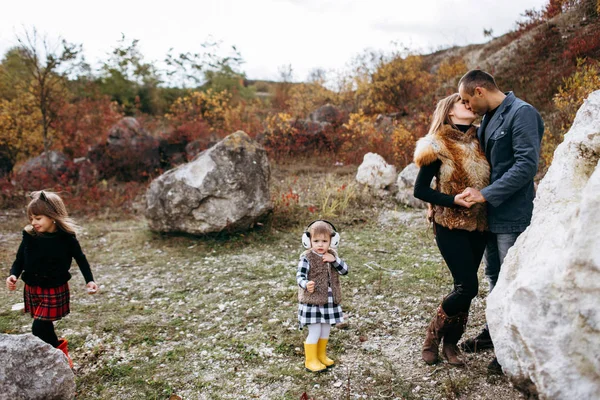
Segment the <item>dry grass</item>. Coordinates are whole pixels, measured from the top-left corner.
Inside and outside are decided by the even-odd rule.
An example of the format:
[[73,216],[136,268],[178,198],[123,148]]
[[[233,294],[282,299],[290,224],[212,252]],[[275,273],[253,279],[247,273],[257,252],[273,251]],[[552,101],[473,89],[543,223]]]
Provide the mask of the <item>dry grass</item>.
[[[317,399],[423,399],[516,399],[521,398],[503,377],[487,377],[486,366],[492,353],[468,357],[468,369],[455,369],[444,363],[429,367],[420,362],[420,348],[424,329],[440,298],[448,292],[452,282],[423,220],[422,211],[405,210],[383,201],[368,200],[359,187],[332,219],[342,234],[340,253],[350,266],[350,274],[342,279],[347,328],[331,330],[331,352],[338,365],[327,373],[314,374],[304,371],[302,344],[305,333],[297,330],[295,272],[303,226],[319,214],[301,211],[310,204],[319,204],[327,195],[341,202],[345,194],[330,193],[332,188],[352,184],[353,172],[274,170],[274,193],[283,192],[290,186],[299,194],[298,204],[286,213],[275,212],[270,223],[258,230],[226,236],[197,237],[154,234],[148,231],[143,218],[81,220],[86,229],[80,238],[102,290],[95,296],[86,295],[80,273],[72,281],[72,314],[56,324],[58,333],[69,337],[80,399],[166,399],[173,393],[188,399],[299,399],[304,392]],[[1,261],[6,275],[19,242],[19,227],[23,224],[21,212],[3,212],[0,230]],[[9,311],[12,304],[22,301],[20,293],[0,292],[0,333],[20,333],[30,331],[30,317]],[[475,334],[483,322],[483,297],[476,297],[468,334]]]

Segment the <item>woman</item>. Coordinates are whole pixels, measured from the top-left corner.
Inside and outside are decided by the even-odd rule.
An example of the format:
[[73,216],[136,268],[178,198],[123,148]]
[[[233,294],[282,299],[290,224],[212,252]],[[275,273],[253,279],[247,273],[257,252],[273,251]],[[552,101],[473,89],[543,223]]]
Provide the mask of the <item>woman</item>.
[[[474,113],[466,108],[457,92],[438,102],[428,134],[417,142],[414,161],[420,169],[415,183],[414,196],[433,205],[432,216],[437,244],[454,280],[454,290],[444,298],[428,328],[422,352],[422,358],[428,364],[437,363],[439,342],[443,340],[442,353],[450,364],[460,366],[465,364],[459,357],[457,344],[463,333],[466,325],[471,301],[478,293],[477,271],[485,249],[486,211],[484,204],[470,204],[464,200],[463,190],[468,187],[482,189],[488,185],[490,173],[489,165],[481,149],[476,133],[477,129],[472,124],[476,117]],[[435,189],[431,189],[430,185],[434,175],[436,178]]]

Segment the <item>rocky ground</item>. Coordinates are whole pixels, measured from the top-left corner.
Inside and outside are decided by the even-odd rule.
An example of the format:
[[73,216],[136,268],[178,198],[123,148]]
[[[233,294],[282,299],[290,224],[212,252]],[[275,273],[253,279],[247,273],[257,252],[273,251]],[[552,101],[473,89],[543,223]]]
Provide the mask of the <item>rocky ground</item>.
[[[304,371],[302,343],[305,333],[297,330],[295,276],[302,226],[269,223],[245,234],[200,237],[155,234],[149,231],[142,217],[78,218],[85,231],[78,235],[102,290],[95,296],[86,295],[82,277],[73,266],[72,314],[56,324],[58,334],[69,339],[79,399],[167,399],[174,394],[184,399],[300,399],[303,393],[315,399],[522,399],[521,395],[511,387],[505,377],[487,374],[486,366],[493,356],[491,352],[467,356],[467,368],[453,368],[444,362],[429,367],[420,360],[420,348],[427,323],[443,295],[450,290],[451,280],[420,210],[372,206],[368,218],[349,219],[352,209],[347,209],[339,227],[342,237],[340,253],[350,267],[350,274],[342,279],[346,325],[331,331],[331,353],[338,365],[326,373],[315,374]],[[26,221],[21,211],[9,210],[0,215],[0,261],[3,274],[7,276],[20,239],[20,230]],[[21,301],[22,282],[17,293],[0,290],[0,333],[29,333],[31,318],[10,308]],[[467,335],[476,334],[484,322],[485,284],[481,294],[474,300]]]

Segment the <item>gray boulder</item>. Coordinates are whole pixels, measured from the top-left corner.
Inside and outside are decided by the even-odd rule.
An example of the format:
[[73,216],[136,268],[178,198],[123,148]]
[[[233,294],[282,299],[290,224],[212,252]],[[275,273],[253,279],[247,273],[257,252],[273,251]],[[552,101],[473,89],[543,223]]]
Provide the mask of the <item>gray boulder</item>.
[[65,400],[74,398],[76,388],[74,375],[64,354],[31,334],[9,335],[0,333],[0,398],[5,399],[52,400]]
[[153,181],[146,194],[147,205],[146,216],[151,230],[161,232],[181,232],[197,234],[248,229],[262,217],[272,210],[269,188],[270,176],[270,168],[265,149],[241,130],[228,136],[211,148],[202,152],[193,161],[168,171]]
[[88,158],[95,166],[98,172],[98,177],[105,179],[115,177],[121,181],[141,181],[146,180],[148,175],[153,173],[161,167],[160,140],[150,135],[134,117],[125,117],[111,127],[106,142],[94,146],[88,153]]
[[65,154],[57,151],[48,151],[48,158],[45,152],[36,157],[25,162],[18,172],[19,176],[38,172],[41,168],[45,168],[47,172],[53,172],[60,171],[66,168],[66,164],[69,160]]
[[321,123],[327,123],[337,125],[341,124],[347,120],[347,116],[345,112],[338,108],[328,103],[318,108],[310,114],[310,120]]
[[419,169],[414,162],[405,167],[398,176],[397,183],[398,191],[396,195],[396,200],[402,204],[415,208],[426,208],[428,204],[414,197],[413,193],[414,191],[414,186]]
[[141,125],[134,117],[124,117],[110,128],[107,140],[107,144],[114,146],[129,147],[139,141],[150,135]]

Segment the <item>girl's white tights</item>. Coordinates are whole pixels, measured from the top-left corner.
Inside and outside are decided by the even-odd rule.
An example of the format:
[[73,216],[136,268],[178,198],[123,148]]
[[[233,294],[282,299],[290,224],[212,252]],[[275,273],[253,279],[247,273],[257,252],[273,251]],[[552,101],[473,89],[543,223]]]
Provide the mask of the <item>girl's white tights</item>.
[[313,324],[308,324],[308,334],[305,344],[316,344],[319,339],[328,339],[330,334],[331,326],[330,324],[322,323],[317,323]]

